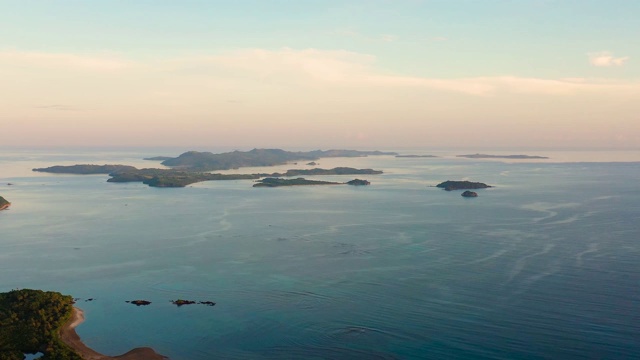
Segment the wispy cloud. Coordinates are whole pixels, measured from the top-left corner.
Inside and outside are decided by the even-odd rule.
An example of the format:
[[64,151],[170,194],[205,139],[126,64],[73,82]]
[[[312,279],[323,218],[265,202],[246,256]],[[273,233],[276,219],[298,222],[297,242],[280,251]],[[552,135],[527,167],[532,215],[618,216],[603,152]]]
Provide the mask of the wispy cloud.
[[238,69],[256,75],[262,81],[289,83],[293,82],[316,84],[373,87],[407,87],[420,88],[479,96],[491,96],[504,93],[521,94],[570,95],[583,92],[640,90],[640,84],[633,82],[579,78],[567,78],[551,79],[509,76],[510,75],[489,77],[483,76],[459,78],[435,78],[412,76],[403,76],[382,72],[375,67],[376,56],[340,50],[331,51],[314,49],[299,50],[288,48],[277,50],[253,49],[241,50],[211,57],[190,59],[190,61],[200,61],[231,69]]
[[10,51],[0,51],[0,61],[7,63],[19,64],[23,66],[26,65],[49,68],[69,68],[81,70],[102,71],[114,71],[129,68],[133,66],[134,62],[117,57],[111,54],[94,54],[86,55],[82,54],[60,53],[54,53],[8,50]]
[[392,42],[396,40],[397,38],[396,36],[388,34],[383,34],[385,35],[380,36],[380,40],[384,42]]
[[38,109],[46,110],[59,111],[78,111],[79,109],[75,107],[67,105],[53,104],[51,105],[41,105],[33,106],[33,108]]
[[623,66],[631,58],[627,56],[621,57],[615,57],[611,52],[605,51],[599,52],[589,53],[589,60],[592,65],[598,67],[606,67]]
[[340,29],[333,32],[333,34],[342,37],[351,38],[362,41],[373,42],[393,42],[398,40],[397,36],[391,34],[369,35],[358,32],[351,29]]
[[[119,88],[118,96],[128,92],[140,97],[149,97],[154,94],[163,99],[173,99],[177,104],[185,97],[194,96],[174,90],[179,88],[198,89],[204,94],[212,89],[240,88],[247,89],[258,86],[277,86],[281,89],[301,89],[305,87],[328,90],[353,88],[363,93],[376,89],[393,91],[403,88],[487,97],[504,95],[533,94],[549,96],[570,96],[583,93],[622,94],[640,93],[640,82],[633,80],[609,80],[582,78],[537,78],[508,75],[447,78],[399,75],[377,68],[376,56],[343,50],[300,49],[284,48],[272,50],[256,48],[238,50],[209,55],[159,59],[150,62],[136,61],[107,54],[87,55],[13,51],[0,53],[0,68],[15,69],[11,74],[32,74],[37,70],[48,71],[64,69],[68,75],[100,74],[88,82],[68,87],[83,97],[81,90],[87,87],[104,88],[108,86]],[[623,64],[629,57],[617,58],[600,52],[596,64],[615,64],[597,66],[614,66]],[[66,97],[49,99],[60,103],[40,105],[39,109],[60,110],[74,110],[65,105]],[[127,70],[127,76],[111,76],[113,71]],[[85,76],[75,76],[71,78],[83,80]],[[5,92],[9,95],[12,90],[6,86]],[[25,86],[24,92],[31,90]]]

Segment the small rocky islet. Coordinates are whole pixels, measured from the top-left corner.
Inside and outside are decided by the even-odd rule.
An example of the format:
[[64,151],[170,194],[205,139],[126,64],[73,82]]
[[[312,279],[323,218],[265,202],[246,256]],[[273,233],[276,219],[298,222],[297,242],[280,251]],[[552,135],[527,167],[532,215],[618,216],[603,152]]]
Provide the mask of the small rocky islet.
[[186,305],[198,304],[210,306],[215,306],[216,304],[215,302],[209,301],[197,301],[181,299],[177,299],[179,300],[171,300],[170,302],[178,307]]
[[349,181],[345,184],[356,186],[365,186],[370,185],[370,182],[366,180],[360,179],[355,179],[350,181]]
[[[170,300],[171,303],[178,306],[198,304],[209,306],[215,306],[216,302],[208,300],[204,301],[200,301],[181,299],[175,300]],[[152,304],[152,301],[141,299],[137,299],[135,300],[126,300],[125,303],[126,303],[138,306],[147,306]],[[71,302],[73,305],[84,299],[80,298],[73,298]],[[85,302],[91,302],[97,300],[94,298],[88,298],[83,300]]]
[[125,301],[126,303],[130,303],[137,306],[146,306],[151,304],[151,301],[145,300],[133,300],[131,301]]
[[480,182],[462,181],[454,181],[448,180],[439,184],[435,187],[441,188],[447,191],[460,190],[469,190],[478,189],[491,188],[492,186]]

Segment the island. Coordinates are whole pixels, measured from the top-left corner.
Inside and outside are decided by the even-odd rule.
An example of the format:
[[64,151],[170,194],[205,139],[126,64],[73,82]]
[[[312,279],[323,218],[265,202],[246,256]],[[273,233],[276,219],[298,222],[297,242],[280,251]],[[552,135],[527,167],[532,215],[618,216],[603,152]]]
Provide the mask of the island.
[[284,176],[286,177],[297,176],[320,175],[376,175],[384,173],[378,170],[368,169],[357,169],[349,167],[337,167],[332,169],[323,169],[319,168],[309,169],[293,169],[281,174],[275,173],[270,176],[275,177]]
[[478,194],[476,192],[468,191],[469,190],[465,191],[460,195],[463,197],[478,197]]
[[523,155],[495,155],[483,154],[475,153],[477,154],[457,155],[455,156],[459,157],[477,159],[548,159],[548,157],[539,156]]
[[350,185],[357,186],[370,185],[370,182],[366,180],[354,179],[344,183],[313,180],[309,180],[304,178],[286,179],[269,177],[256,181],[253,187],[274,187],[293,186],[316,185]]
[[370,169],[359,169],[347,167],[338,167],[331,169],[316,168],[312,169],[292,169],[282,173],[232,174],[226,174],[170,169],[160,169],[152,168],[138,169],[132,166],[118,165],[81,165],[61,166],[57,165],[47,168],[32,169],[35,171],[62,174],[88,174],[107,173],[110,177],[107,182],[117,183],[136,182],[141,182],[152,187],[184,187],[191,184],[204,181],[225,180],[253,180],[265,177],[286,177],[316,175],[371,175],[382,174],[382,171]]
[[345,184],[356,186],[365,186],[370,185],[370,182],[366,180],[356,179],[349,181]]
[[73,298],[68,295],[63,295],[57,292],[27,289],[20,289],[0,294],[0,350],[0,359],[7,360],[24,360],[24,354],[31,354],[42,353],[44,359],[79,360],[87,359],[104,360],[116,359],[127,360],[161,360],[167,358],[156,353],[151,348],[138,348],[118,357],[111,357],[100,354],[85,346],[81,341],[74,329],[84,319],[82,311],[73,307]]
[[293,152],[280,149],[255,149],[248,151],[236,151],[216,154],[209,152],[203,152],[191,151],[183,153],[177,157],[163,161],[162,164],[169,167],[180,169],[185,169],[201,171],[208,171],[225,170],[246,167],[268,166],[281,165],[291,162],[300,160],[313,161],[321,158],[336,157],[359,157],[385,155],[398,155],[393,152],[344,150],[318,150],[303,152]]
[[447,191],[458,190],[476,189],[491,188],[492,186],[480,182],[460,181],[454,181],[448,180],[435,186],[441,188]]
[[413,155],[409,154],[407,155],[397,155],[394,157],[399,158],[434,158],[438,156],[430,155]]
[[253,187],[276,187],[291,186],[314,185],[338,185],[343,184],[338,182],[332,182],[312,180],[308,180],[303,178],[287,179],[267,177],[258,181]]
[[4,210],[8,209],[11,204],[11,203],[1,196],[0,197],[0,210]]

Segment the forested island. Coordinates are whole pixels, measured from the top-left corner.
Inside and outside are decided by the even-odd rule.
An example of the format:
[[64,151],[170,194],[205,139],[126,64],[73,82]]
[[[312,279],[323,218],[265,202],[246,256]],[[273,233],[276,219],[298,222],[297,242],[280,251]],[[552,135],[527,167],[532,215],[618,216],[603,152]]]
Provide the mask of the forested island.
[[4,210],[8,208],[11,204],[11,203],[1,196],[0,197],[0,210]]
[[480,189],[493,187],[482,182],[459,181],[454,181],[448,180],[435,186],[441,188],[447,191],[457,190]]
[[539,156],[525,155],[495,155],[483,154],[475,153],[477,154],[455,155],[458,157],[477,159],[548,159],[548,157]]
[[112,177],[106,181],[115,183],[132,182],[141,182],[153,187],[183,187],[197,182],[219,180],[253,180],[268,177],[287,177],[317,175],[360,175],[367,174],[371,175],[382,174],[382,171],[370,169],[358,169],[347,167],[338,167],[331,169],[292,169],[282,173],[231,174],[224,174],[168,169],[138,169],[132,166],[118,165],[74,165],[70,166],[54,166],[47,168],[38,168],[33,171],[63,174],[107,174]]

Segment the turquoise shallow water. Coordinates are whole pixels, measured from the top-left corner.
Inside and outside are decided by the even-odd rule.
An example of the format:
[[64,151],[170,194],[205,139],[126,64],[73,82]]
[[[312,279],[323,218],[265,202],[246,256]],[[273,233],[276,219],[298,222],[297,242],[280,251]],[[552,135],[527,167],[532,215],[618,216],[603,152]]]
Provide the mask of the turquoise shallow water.
[[[640,163],[579,163],[478,161],[446,157],[437,159],[378,157],[355,159],[320,159],[322,168],[341,165],[382,169],[386,174],[366,177],[373,183],[368,187],[309,187],[264,189],[252,188],[250,181],[208,182],[181,189],[158,189],[139,184],[109,184],[106,176],[31,174],[31,167],[67,163],[122,163],[155,167],[156,163],[139,161],[142,156],[165,154],[148,150],[81,152],[66,150],[57,152],[5,151],[0,157],[0,194],[14,203],[10,210],[0,214],[0,290],[37,287],[97,300],[78,304],[88,316],[77,332],[89,346],[108,354],[118,354],[139,346],[150,346],[174,359],[532,359],[635,358],[640,354],[638,315],[640,311],[640,227],[637,223],[640,213]],[[477,199],[463,199],[459,194],[429,187],[447,179],[469,179],[497,186],[480,191]],[[168,301],[177,298],[217,301],[216,307],[194,306],[177,308]],[[138,308],[123,301],[141,298],[151,300],[152,306]],[[327,179],[351,180],[352,176]]]

